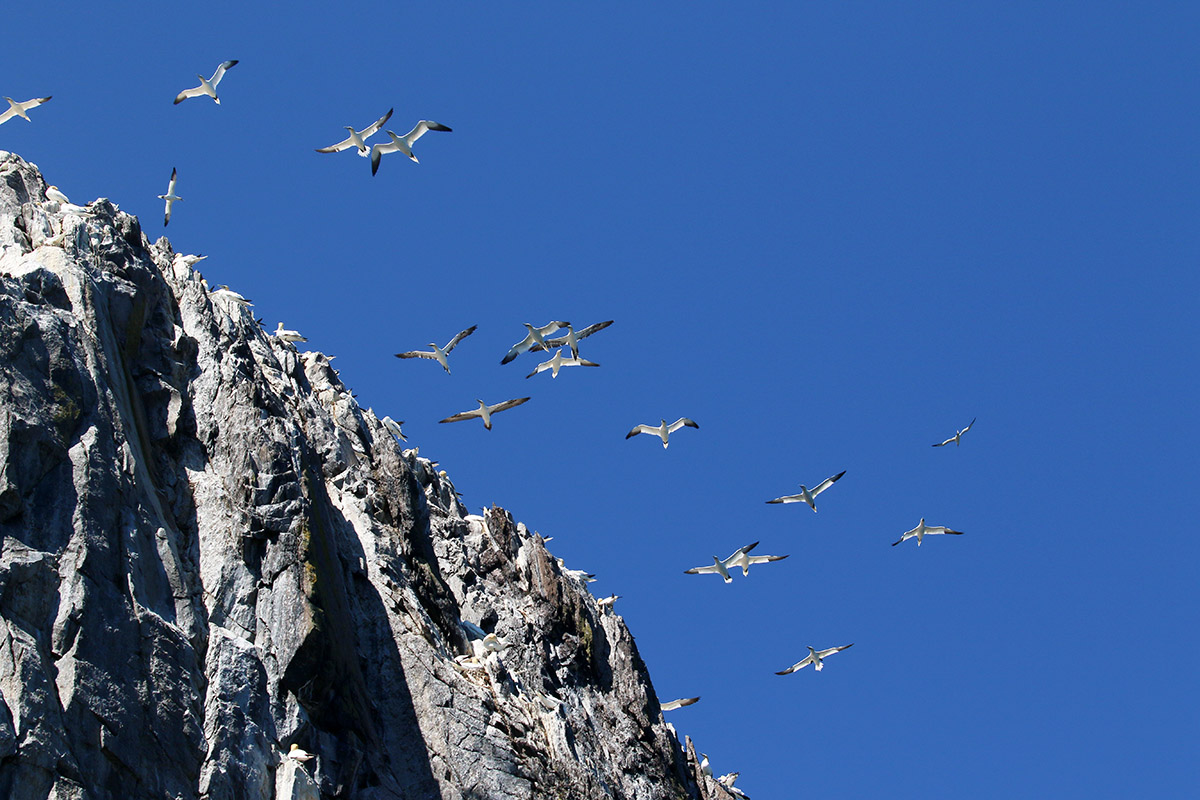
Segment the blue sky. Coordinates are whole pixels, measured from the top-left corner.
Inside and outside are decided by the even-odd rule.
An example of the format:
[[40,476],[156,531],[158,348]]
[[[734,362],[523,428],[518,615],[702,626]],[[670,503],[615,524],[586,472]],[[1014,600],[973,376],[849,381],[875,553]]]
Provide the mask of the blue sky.
[[[280,319],[332,356],[362,405],[403,420],[411,443],[446,468],[472,511],[495,502],[547,537],[569,566],[598,573],[594,595],[616,594],[662,699],[701,694],[702,702],[667,717],[755,800],[809,793],[858,797],[1182,796],[1198,789],[1196,389],[1200,96],[1195,64],[1200,12],[1193,4],[893,3],[362,4],[353,7],[213,3],[206,18],[161,4],[14,4],[4,24],[25,37],[0,51],[0,94],[55,99],[0,128],[0,146],[33,162],[76,203],[104,195],[139,218],[152,241],[163,232],[159,199],[174,166],[180,195],[168,232],[177,251],[207,254],[203,274],[250,297],[271,330]],[[536,357],[498,364],[523,327],[553,319],[617,322],[580,349],[603,367],[525,379]],[[396,108],[388,127],[402,134],[423,117],[455,128],[417,143],[418,165],[392,154],[373,178],[366,159],[313,153]],[[791,555],[732,582],[681,573],[758,539],[760,552]],[[475,324],[480,328],[452,354],[450,376],[433,363],[392,358]],[[494,429],[436,421],[475,404],[528,395],[532,401],[497,418]],[[225,59],[241,60],[219,87],[222,104],[171,99]],[[634,424],[684,415],[699,422],[664,449],[651,437],[622,438]],[[811,510],[763,502],[848,470]],[[851,642],[823,671],[774,676],[808,651]],[[967,534],[888,546],[921,517]],[[929,447],[978,417],[960,448]]]

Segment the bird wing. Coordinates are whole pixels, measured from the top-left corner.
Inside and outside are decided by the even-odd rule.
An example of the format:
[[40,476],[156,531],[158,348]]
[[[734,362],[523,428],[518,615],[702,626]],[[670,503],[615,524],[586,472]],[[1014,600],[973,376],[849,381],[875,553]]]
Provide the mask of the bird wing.
[[219,65],[209,82],[213,86],[214,90],[225,74],[226,71],[234,66],[238,63],[238,60],[228,60]]
[[436,359],[436,354],[432,352],[418,351],[409,351],[407,352],[394,354],[396,357],[401,359],[418,358]]
[[673,433],[683,427],[690,427],[698,429],[699,425],[689,418],[681,417],[668,427],[668,434]]
[[174,195],[177,181],[177,170],[173,167],[172,173],[169,182],[168,190],[167,195]]
[[342,141],[324,148],[320,148],[316,149],[316,152],[323,153],[328,153],[339,152],[348,148],[354,145],[353,136],[350,136]]
[[[372,175],[376,174],[383,154],[395,152],[400,149],[398,144],[394,141],[390,141],[386,143],[377,143],[372,146],[370,155],[372,171]],[[390,130],[388,134],[395,136]]]
[[474,409],[472,410],[458,413],[439,421],[439,424],[466,420],[479,417],[481,416],[481,409]]
[[959,435],[963,434],[970,430],[977,418],[973,418],[973,420],[963,429],[959,433]]
[[502,360],[500,364],[506,364],[510,362],[522,353],[528,351],[535,340],[532,333],[527,333],[524,339],[512,346]]
[[366,128],[365,128],[358,133],[364,140],[377,133],[393,114],[394,109],[390,109],[386,114]]
[[530,378],[552,367],[553,361],[552,360],[540,363],[539,363],[533,371],[526,376],[526,379]]
[[809,492],[814,497],[822,492],[843,476],[846,472],[845,470],[823,481],[816,487]]
[[682,707],[691,705],[700,700],[699,696],[691,698],[682,698],[664,703],[660,706],[663,711],[675,710]]
[[723,561],[727,566],[741,557],[745,556],[759,544],[757,540],[756,542],[738,549]]
[[720,570],[716,564],[689,569],[683,574],[695,574],[720,573]]
[[175,105],[186,99],[203,96],[207,95],[202,86],[199,86],[194,88],[181,91],[176,97],[173,102]]
[[813,662],[813,657],[811,653],[808,656],[783,671],[777,672],[774,674],[781,675],[785,675],[796,671]]
[[748,556],[747,561],[750,565],[782,560],[788,557],[788,555],[776,556],[778,555],[757,555],[755,556]]
[[791,503],[802,502],[804,497],[801,495],[790,495],[779,497],[765,502],[769,504]]
[[910,538],[916,535],[917,529],[915,526],[914,528],[905,532],[898,541],[894,542],[893,546],[897,545],[909,538]]
[[449,132],[453,129],[430,120],[420,120],[416,126],[403,137],[408,143],[410,147],[427,132],[431,130]]
[[599,363],[576,357],[565,359],[561,362],[565,366],[573,366],[600,367]]
[[948,534],[961,535],[963,532],[950,529],[944,526],[926,526],[925,535],[936,534]]
[[822,659],[832,654],[853,646],[853,643],[847,645],[830,648],[823,650],[817,652],[818,657],[822,658]]
[[511,399],[490,407],[490,413],[494,414],[520,405],[531,399],[530,397],[522,397],[524,398]]
[[[575,336],[576,340],[581,340],[613,324],[613,319],[608,321],[597,323],[575,332]],[[558,348],[566,345],[569,336],[565,335],[551,339],[546,339],[546,344],[552,348]]]
[[941,447],[955,441],[956,437],[950,437],[942,442],[933,444],[932,447]]
[[632,429],[624,438],[628,439],[638,434],[644,433],[657,435],[659,429],[655,426],[651,426],[643,424],[639,424]]
[[17,115],[14,108],[11,107],[0,114],[0,125]]
[[460,341],[473,333],[477,328],[476,324],[464,330],[459,333],[448,343],[444,349],[444,353],[449,353]]

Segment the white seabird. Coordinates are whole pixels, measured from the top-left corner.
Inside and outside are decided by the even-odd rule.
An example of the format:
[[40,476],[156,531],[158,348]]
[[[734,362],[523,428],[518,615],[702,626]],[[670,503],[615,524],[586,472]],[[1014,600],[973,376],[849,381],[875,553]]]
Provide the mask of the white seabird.
[[[569,346],[573,357],[579,358],[578,345],[579,341],[613,324],[613,319],[588,326],[577,333],[568,322],[565,327],[569,330],[566,335],[545,340],[546,347],[552,349]],[[542,344],[536,344],[530,347],[531,352],[544,349]]]
[[207,256],[202,255],[178,254],[174,258],[174,262],[180,262],[185,266],[193,269],[196,263],[207,258]]
[[686,698],[682,698],[667,702],[660,705],[661,710],[665,712],[666,711],[676,710],[683,707],[691,705],[699,701],[701,697],[697,696],[698,697]]
[[812,663],[815,670],[819,672],[823,669],[823,659],[832,654],[853,646],[853,643],[847,645],[825,649],[817,652],[812,646],[808,646],[809,655],[789,668],[774,674],[781,675],[785,675],[796,671]]
[[209,95],[217,105],[221,104],[216,92],[216,88],[224,76],[227,70],[238,64],[238,60],[229,60],[219,64],[211,79],[206,79],[201,75],[197,75],[201,82],[200,86],[180,92],[174,100],[174,104],[178,104],[186,99]]
[[298,762],[306,762],[315,757],[315,754],[310,753],[299,747],[298,743],[292,743],[286,757]]
[[400,151],[402,152],[415,162],[419,163],[411,149],[414,143],[429,130],[451,132],[451,128],[429,120],[420,120],[414,128],[402,137],[398,137],[393,131],[387,131],[388,136],[392,139],[390,143],[376,144],[371,147],[370,156],[373,176],[377,171],[383,154]]
[[699,773],[701,776],[712,777],[711,767],[708,756],[702,753],[702,760],[699,765]]
[[390,109],[385,115],[364,129],[357,131],[351,126],[344,126],[350,133],[346,139],[328,147],[315,149],[320,153],[330,153],[339,152],[353,146],[357,148],[358,155],[362,157],[370,157],[370,147],[364,141],[377,133],[392,115],[394,109]]
[[750,800],[749,796],[745,794],[742,790],[734,786],[734,785],[741,772],[732,772],[721,776],[715,780],[729,793],[735,797],[745,800]]
[[712,573],[719,574],[726,583],[732,583],[732,578],[729,573],[730,568],[742,567],[744,577],[747,576],[751,565],[781,560],[787,558],[787,555],[780,556],[766,555],[750,556],[749,552],[760,543],[756,541],[750,545],[740,548],[724,560],[713,557],[714,564],[685,570],[685,574],[701,574]]
[[231,302],[240,307],[245,308],[249,307],[253,304],[248,300],[238,293],[232,290],[226,285],[222,285],[217,289],[209,292],[209,296],[213,298],[219,298]]
[[56,185],[48,185],[45,194],[47,200],[54,202],[60,205],[72,205],[66,195],[60,191]]
[[402,441],[406,442],[407,440],[401,428],[404,423],[403,421],[398,422],[394,420],[389,416],[385,416],[381,421],[386,430],[392,435],[399,438]]
[[846,473],[845,469],[843,471],[823,481],[811,490],[801,483],[799,494],[775,498],[765,502],[772,504],[804,502],[816,513],[815,497],[830,487]]
[[546,325],[536,328],[528,323],[522,323],[527,329],[527,333],[524,339],[511,347],[500,363],[505,365],[522,353],[532,350],[535,344],[548,352],[554,348],[548,347],[545,336],[560,329],[569,327],[571,323],[564,321],[552,321]]
[[552,377],[556,378],[560,368],[568,366],[579,366],[596,367],[600,366],[598,363],[576,357],[566,358],[562,358],[562,351],[558,350],[550,360],[540,363],[526,378],[530,378],[539,373],[548,370],[552,370]]
[[894,546],[910,538],[916,537],[919,547],[921,543],[924,535],[944,534],[963,535],[962,531],[953,530],[943,526],[926,526],[924,517],[920,519],[918,526],[904,533],[900,539],[892,544]]
[[298,342],[306,342],[307,338],[303,336],[297,331],[284,329],[282,322],[279,322],[276,331],[272,334],[282,341],[291,343]]
[[422,351],[411,351],[395,354],[396,357],[401,359],[420,358],[432,359],[438,361],[449,375],[450,373],[447,360],[447,354],[453,350],[461,340],[472,334],[478,327],[474,325],[460,332],[443,348],[432,342],[428,344],[434,349],[430,352]]
[[31,121],[26,112],[50,100],[51,96],[40,98],[34,98],[30,100],[22,102],[15,101],[10,97],[3,97],[9,103],[9,108],[0,114],[0,124],[2,124],[15,116],[19,116],[27,121]]
[[669,425],[662,418],[660,427],[644,424],[636,425],[625,437],[626,441],[639,433],[658,435],[661,439],[664,449],[668,448],[668,440],[669,434],[673,433],[684,427],[699,428],[698,424],[689,418],[682,417]]
[[600,607],[611,607],[620,596],[615,594],[614,594],[607,597],[597,600],[597,605]]
[[955,435],[941,442],[931,445],[934,447],[941,447],[950,444],[952,441],[957,447],[960,443],[961,436],[967,432],[973,425],[977,418],[973,418],[973,420],[963,429],[957,431]]
[[525,397],[505,401],[494,405],[487,405],[481,400],[476,399],[480,407],[476,409],[459,413],[438,422],[446,423],[477,418],[482,418],[486,429],[491,430],[491,419],[492,415],[517,406],[529,401],[530,397]]
[[159,195],[158,198],[165,201],[164,227],[168,226],[171,216],[173,202],[184,199],[175,194],[177,178],[177,170],[173,168],[171,177],[169,183],[168,190],[166,195]]

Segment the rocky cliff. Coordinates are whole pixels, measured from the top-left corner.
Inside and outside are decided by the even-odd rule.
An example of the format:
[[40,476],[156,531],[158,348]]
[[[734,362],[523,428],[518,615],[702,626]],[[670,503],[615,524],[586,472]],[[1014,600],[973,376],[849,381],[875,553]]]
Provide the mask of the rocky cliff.
[[[151,245],[134,219],[103,199],[83,208],[46,201],[43,176],[17,156],[0,152],[0,797],[25,798],[703,798],[728,796],[709,778],[698,777],[694,753],[666,723],[633,639],[620,617],[596,604],[579,575],[565,571],[540,540],[501,508],[467,515],[446,474],[392,437],[370,411],[362,410],[321,353],[303,353],[263,331],[247,308],[216,294],[164,238]],[[282,757],[294,742],[317,757],[303,765]]]

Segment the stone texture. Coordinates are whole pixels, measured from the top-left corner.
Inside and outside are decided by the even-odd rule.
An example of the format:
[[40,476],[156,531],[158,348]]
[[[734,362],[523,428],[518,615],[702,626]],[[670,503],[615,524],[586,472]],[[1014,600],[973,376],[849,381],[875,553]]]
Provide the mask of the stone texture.
[[[633,638],[618,615],[598,607],[582,583],[563,570],[541,541],[499,508],[468,516],[446,474],[390,437],[373,414],[360,408],[325,358],[267,336],[247,310],[209,296],[201,275],[176,259],[166,239],[149,244],[135,219],[100,199],[83,214],[46,201],[42,175],[14,154],[0,153],[0,796],[11,798],[442,798],[446,800],[525,798],[726,798],[716,782],[697,777],[694,749],[682,747],[662,714]],[[498,637],[503,648],[490,653],[459,624],[464,621]],[[282,758],[292,742],[319,756],[302,766]]]

